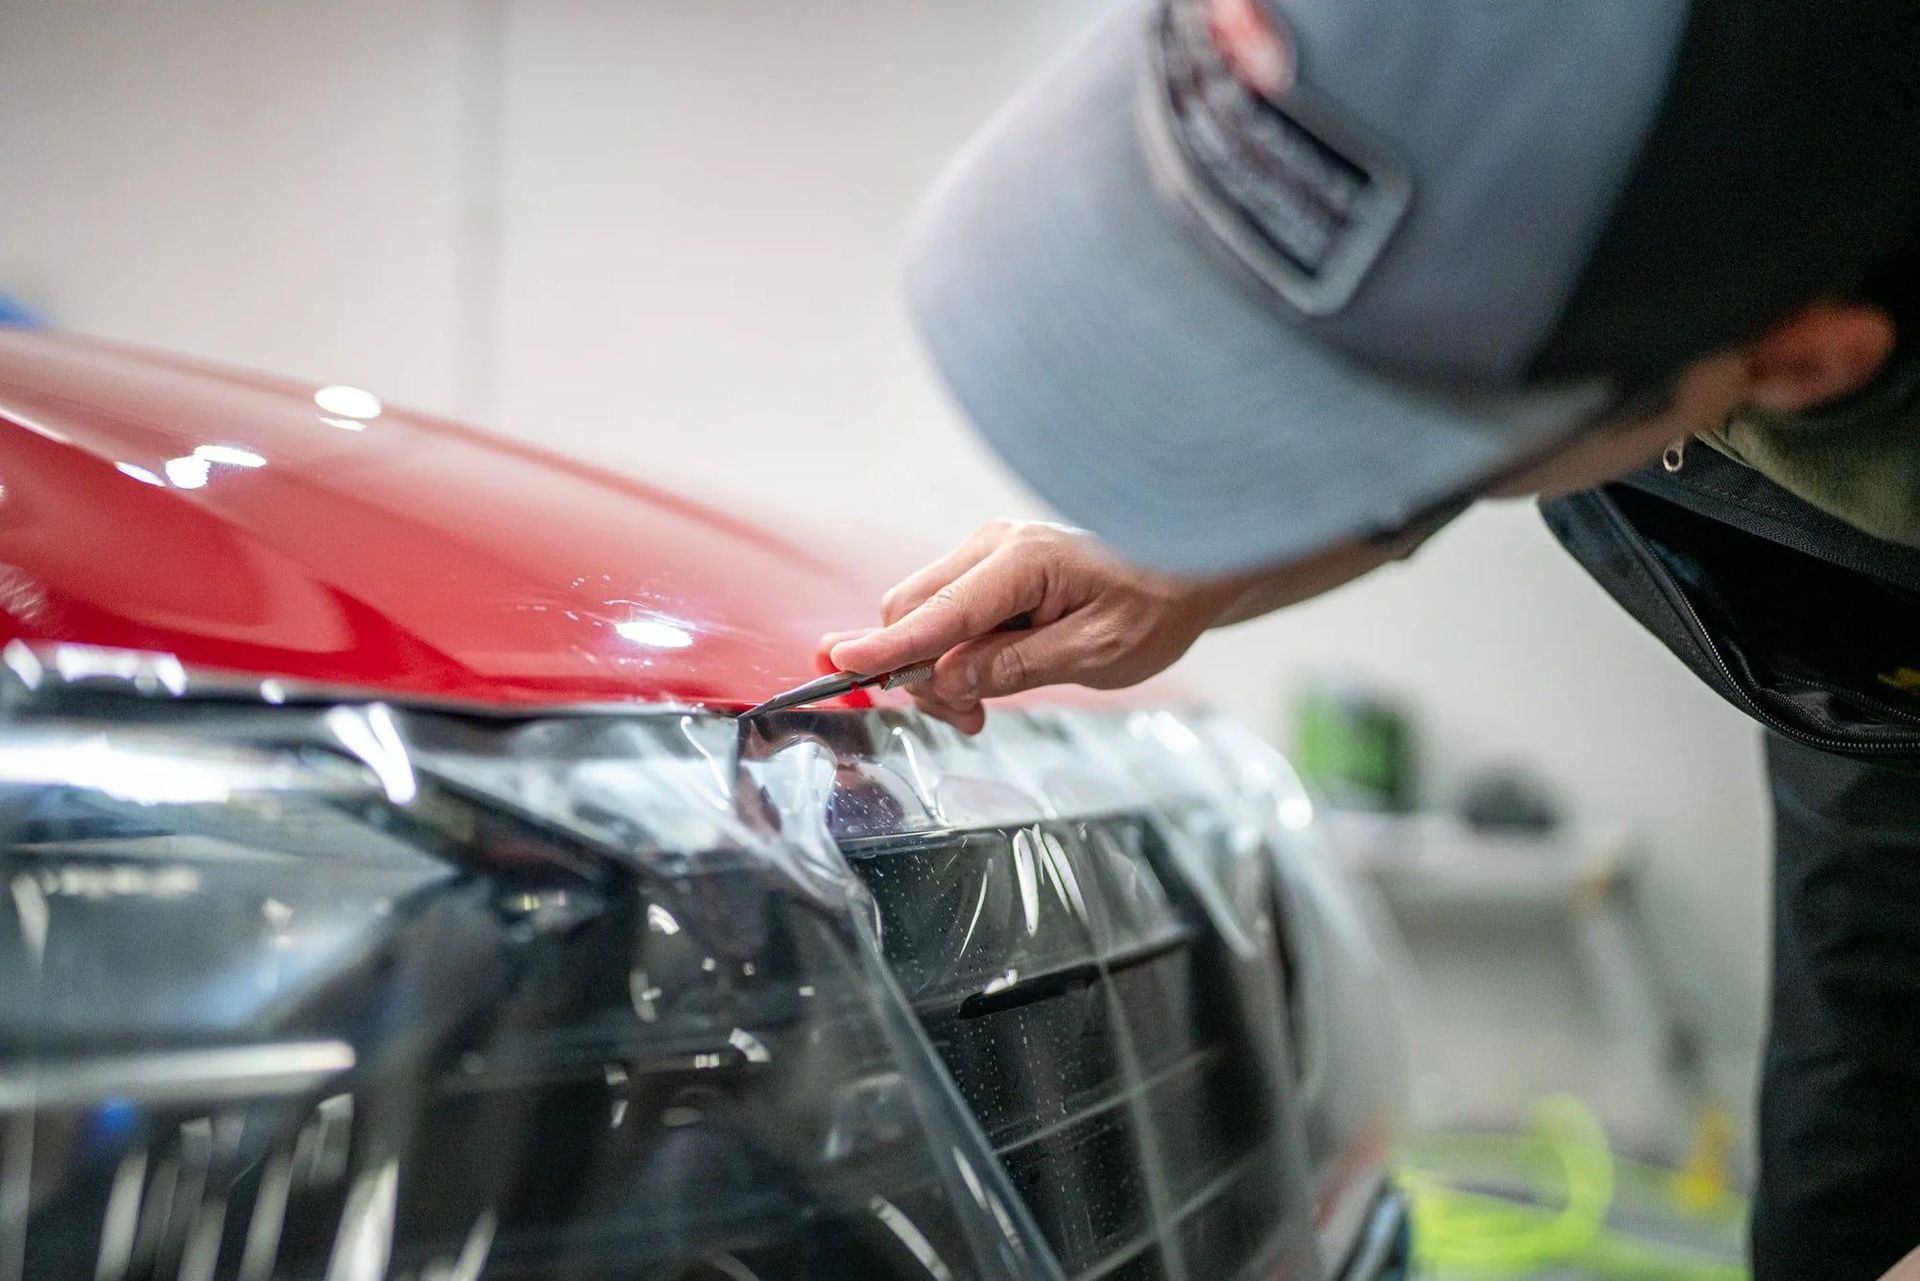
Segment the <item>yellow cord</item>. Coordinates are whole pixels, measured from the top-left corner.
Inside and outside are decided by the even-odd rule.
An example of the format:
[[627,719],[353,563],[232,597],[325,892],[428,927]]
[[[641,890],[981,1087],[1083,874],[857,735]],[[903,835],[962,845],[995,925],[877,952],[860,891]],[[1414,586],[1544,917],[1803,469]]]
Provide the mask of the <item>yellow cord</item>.
[[[1575,1099],[1561,1096],[1543,1101],[1536,1110],[1532,1132],[1522,1136],[1468,1135],[1436,1136],[1420,1141],[1417,1153],[1424,1163],[1402,1168],[1401,1177],[1412,1198],[1415,1257],[1423,1265],[1457,1275],[1496,1278],[1524,1276],[1552,1266],[1579,1266],[1599,1276],[1649,1281],[1746,1281],[1747,1271],[1740,1265],[1704,1260],[1679,1249],[1636,1240],[1612,1230],[1607,1222],[1619,1179],[1675,1192],[1673,1172],[1614,1159],[1603,1130],[1590,1111]],[[1523,1202],[1455,1186],[1477,1169],[1524,1177],[1539,1202]],[[1728,1224],[1744,1210],[1730,1193],[1709,1207],[1700,1198],[1674,1207],[1692,1217]]]

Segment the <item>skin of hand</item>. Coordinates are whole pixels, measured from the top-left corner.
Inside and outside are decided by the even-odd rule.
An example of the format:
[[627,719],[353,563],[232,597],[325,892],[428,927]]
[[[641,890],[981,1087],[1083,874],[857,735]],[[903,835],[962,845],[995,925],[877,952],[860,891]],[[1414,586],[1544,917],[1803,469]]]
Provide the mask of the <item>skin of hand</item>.
[[[982,527],[951,553],[900,582],[883,597],[881,629],[830,634],[821,643],[829,662],[841,670],[874,674],[937,658],[933,677],[909,689],[921,710],[971,734],[984,726],[982,700],[1059,682],[1113,689],[1147,679],[1180,658],[1204,630],[1253,617],[1310,598],[1409,553],[1418,543],[1343,542],[1291,563],[1220,578],[1182,579],[1123,564],[1084,532],[1049,523],[999,520]],[[1859,388],[1871,377],[1893,346],[1893,324],[1885,312],[1863,305],[1816,302],[1745,347],[1700,360],[1683,373],[1663,409],[1639,420],[1600,426],[1503,483],[1498,494],[1565,494],[1618,477],[1657,457],[1665,446],[1711,428],[1744,403],[1792,412]],[[1001,623],[1024,612],[1032,617],[1030,631],[995,633]]]
[[[1206,629],[1306,599],[1393,557],[1395,550],[1351,543],[1271,571],[1209,579],[1182,579],[1130,566],[1112,557],[1091,535],[1050,523],[998,520],[981,527],[955,551],[899,583],[882,599],[883,628],[866,633],[836,633],[822,639],[830,663],[843,670],[879,673],[937,657],[932,678],[908,689],[921,710],[972,734],[985,724],[982,700],[1048,684],[1073,682],[1096,688],[1116,688],[1139,682],[1171,665]],[[1027,631],[994,633],[999,624],[1023,612],[1033,620]]]

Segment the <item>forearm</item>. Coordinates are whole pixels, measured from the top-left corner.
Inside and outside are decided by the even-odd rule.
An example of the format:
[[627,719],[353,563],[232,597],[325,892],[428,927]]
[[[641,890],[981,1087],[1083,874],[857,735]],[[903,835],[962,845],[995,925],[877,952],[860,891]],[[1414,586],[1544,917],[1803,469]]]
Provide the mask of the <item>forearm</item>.
[[[1048,684],[1072,682],[1105,689],[1133,684],[1167,668],[1207,629],[1263,614],[1331,589],[1409,550],[1418,538],[1382,545],[1355,540],[1289,564],[1245,575],[1196,580],[1139,569],[1111,557],[1087,534],[1045,524],[994,521],[949,555],[904,580],[888,593],[881,610],[885,626],[865,633],[841,633],[824,638],[829,663],[850,672],[882,672],[932,660],[932,676],[912,689],[916,705],[971,734],[985,723],[981,701]],[[1033,621],[1031,629],[1007,632],[1000,625],[1019,615]]]
[[1404,555],[1407,549],[1396,543],[1382,544],[1354,540],[1298,561],[1221,581],[1234,590],[1222,594],[1227,603],[1210,625],[1216,627],[1242,622],[1320,595]]

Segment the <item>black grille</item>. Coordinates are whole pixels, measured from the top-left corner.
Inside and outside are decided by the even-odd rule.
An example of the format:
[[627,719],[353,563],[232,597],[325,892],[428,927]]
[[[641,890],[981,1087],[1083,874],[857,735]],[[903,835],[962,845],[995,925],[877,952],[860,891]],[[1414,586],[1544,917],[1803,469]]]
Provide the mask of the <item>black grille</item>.
[[941,1058],[1069,1275],[1078,1278],[1231,1278],[1268,1270],[1290,1235],[1281,1124],[1238,1026],[1227,959],[1167,861],[1152,825],[1135,815],[848,845],[848,854],[878,902],[883,947]]
[[[832,828],[872,893],[885,960],[959,1093],[943,1092],[860,920],[864,899],[790,876],[774,850],[730,843],[657,849],[587,767],[609,761],[634,780],[633,725],[589,719],[521,730],[423,718],[407,727],[430,761],[405,806],[332,770],[332,757],[257,746],[300,738],[264,715],[204,751],[205,762],[290,765],[303,785],[157,803],[77,785],[0,788],[0,959],[0,1164],[13,1172],[21,1276],[309,1278],[338,1274],[340,1250],[391,1276],[475,1275],[509,1281],[940,1278],[961,1281],[1035,1275],[1029,1218],[1073,1277],[1203,1280],[1306,1275],[1313,1246],[1300,1132],[1286,1103],[1273,958],[1263,947],[1269,862],[1217,807],[908,836],[848,835],[843,811]],[[850,789],[866,819],[908,822],[884,789]],[[975,1117],[1000,1167],[984,1169],[960,1108]]]

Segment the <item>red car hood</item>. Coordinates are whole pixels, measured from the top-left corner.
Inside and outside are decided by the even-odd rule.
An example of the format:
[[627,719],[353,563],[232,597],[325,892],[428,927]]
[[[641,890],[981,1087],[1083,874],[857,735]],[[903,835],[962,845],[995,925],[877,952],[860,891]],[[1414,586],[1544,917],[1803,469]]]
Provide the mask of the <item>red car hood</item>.
[[419,414],[382,407],[363,392],[289,382],[72,336],[0,331],[0,637],[168,652],[187,665],[410,697],[515,706],[656,700],[740,706],[816,674],[815,648],[822,631],[873,619],[881,581],[831,564],[766,531],[633,481]]

